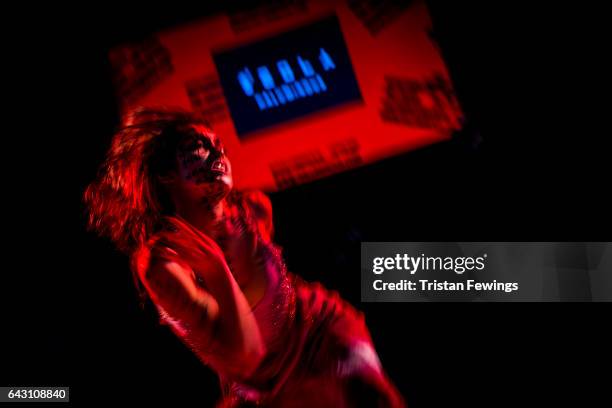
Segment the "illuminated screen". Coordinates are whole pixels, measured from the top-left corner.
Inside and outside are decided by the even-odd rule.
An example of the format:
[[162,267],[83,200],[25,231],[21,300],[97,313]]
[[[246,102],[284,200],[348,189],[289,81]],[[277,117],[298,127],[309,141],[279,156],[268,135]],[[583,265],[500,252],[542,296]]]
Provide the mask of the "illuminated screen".
[[213,53],[213,59],[216,66],[220,81],[237,134],[241,139],[251,132],[351,101],[361,101],[361,95],[337,17],[334,15],[304,27],[227,51]]

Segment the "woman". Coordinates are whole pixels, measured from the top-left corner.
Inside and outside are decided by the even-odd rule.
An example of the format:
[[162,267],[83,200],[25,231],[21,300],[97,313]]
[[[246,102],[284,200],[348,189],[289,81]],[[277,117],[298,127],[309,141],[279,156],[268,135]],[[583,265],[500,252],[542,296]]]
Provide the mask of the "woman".
[[162,319],[200,359],[219,374],[224,394],[219,407],[259,406],[276,407],[348,407],[359,406],[402,407],[404,402],[382,370],[362,315],[332,292],[327,291],[318,284],[310,284],[287,272],[279,249],[271,240],[273,235],[272,212],[269,199],[259,191],[240,192],[233,190],[231,166],[218,137],[206,124],[190,113],[176,110],[156,110],[138,109],[127,115],[122,127],[114,136],[111,147],[95,181],[85,190],[85,201],[89,211],[89,226],[100,234],[110,237],[119,249],[130,255],[136,282],[156,305]]

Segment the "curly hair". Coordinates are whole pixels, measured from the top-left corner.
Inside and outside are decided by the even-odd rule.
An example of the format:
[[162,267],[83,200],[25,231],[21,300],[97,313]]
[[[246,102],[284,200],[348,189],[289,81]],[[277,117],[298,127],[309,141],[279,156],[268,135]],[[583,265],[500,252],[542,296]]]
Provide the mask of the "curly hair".
[[176,148],[188,127],[195,125],[203,125],[209,128],[208,123],[189,111],[165,108],[160,109],[136,108],[125,115],[120,128],[113,136],[110,147],[94,181],[85,189],[84,200],[88,213],[87,219],[88,229],[110,238],[120,251],[130,254],[155,231],[164,215],[171,213],[174,209],[168,194],[159,180],[159,176],[165,175],[175,167],[175,156]]

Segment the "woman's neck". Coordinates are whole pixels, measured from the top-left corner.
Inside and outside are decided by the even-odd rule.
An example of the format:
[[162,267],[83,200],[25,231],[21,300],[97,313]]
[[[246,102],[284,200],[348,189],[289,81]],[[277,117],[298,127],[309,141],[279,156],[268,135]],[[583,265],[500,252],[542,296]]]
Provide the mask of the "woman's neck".
[[177,213],[191,224],[202,232],[213,237],[216,233],[218,223],[223,219],[224,209],[226,205],[225,199],[213,204],[209,203],[205,205],[200,204],[198,205],[184,206],[184,205],[177,209]]

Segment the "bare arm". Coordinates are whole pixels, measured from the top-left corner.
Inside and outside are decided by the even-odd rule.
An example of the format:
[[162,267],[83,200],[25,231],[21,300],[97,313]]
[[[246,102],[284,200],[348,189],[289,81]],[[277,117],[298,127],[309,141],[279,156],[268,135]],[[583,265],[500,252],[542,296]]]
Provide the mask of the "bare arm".
[[[218,372],[229,377],[238,378],[248,377],[255,369],[263,357],[264,349],[258,327],[249,306],[217,248],[209,246],[205,252],[201,247],[197,250],[192,250],[184,257],[178,244],[174,249],[166,247],[158,247],[149,267],[141,278],[153,301],[171,325],[174,332],[205,362]],[[170,259],[181,259],[176,261]]]

